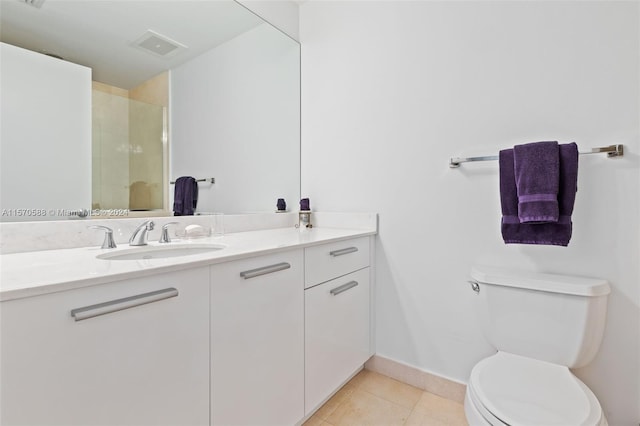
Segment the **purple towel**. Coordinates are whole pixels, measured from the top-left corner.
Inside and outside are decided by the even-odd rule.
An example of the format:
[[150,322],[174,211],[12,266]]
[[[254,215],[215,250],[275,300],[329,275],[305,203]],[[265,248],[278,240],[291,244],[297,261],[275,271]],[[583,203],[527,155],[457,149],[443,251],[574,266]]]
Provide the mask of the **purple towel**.
[[534,223],[557,222],[559,214],[558,203],[559,179],[559,155],[558,142],[539,142],[513,146],[513,152],[515,176],[518,198],[518,215],[521,223]]
[[554,245],[568,246],[572,233],[572,225],[571,218],[577,190],[578,155],[577,145],[573,143],[559,145],[559,173],[558,206],[559,214],[558,221],[554,223],[521,223],[518,214],[518,198],[515,180],[514,153],[512,149],[502,150],[499,155],[500,177],[500,192],[502,211],[502,219],[501,230],[504,241],[508,244],[516,243],[525,244]]
[[173,206],[174,216],[193,215],[197,204],[198,194],[198,187],[195,178],[188,176],[184,176],[177,179],[175,183],[174,194],[174,202]]

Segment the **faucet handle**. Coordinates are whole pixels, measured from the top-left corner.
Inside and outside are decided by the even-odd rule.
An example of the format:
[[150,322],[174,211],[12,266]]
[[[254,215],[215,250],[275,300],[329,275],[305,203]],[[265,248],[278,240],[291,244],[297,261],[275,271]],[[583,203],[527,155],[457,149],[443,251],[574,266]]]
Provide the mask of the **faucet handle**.
[[110,228],[105,226],[97,225],[88,226],[89,229],[105,230],[105,237],[101,247],[103,249],[107,249],[116,248],[117,246],[113,238],[113,230]]
[[171,242],[168,231],[168,227],[171,225],[178,224],[178,222],[168,222],[162,226],[162,230],[161,235],[159,242],[160,243],[169,243]]

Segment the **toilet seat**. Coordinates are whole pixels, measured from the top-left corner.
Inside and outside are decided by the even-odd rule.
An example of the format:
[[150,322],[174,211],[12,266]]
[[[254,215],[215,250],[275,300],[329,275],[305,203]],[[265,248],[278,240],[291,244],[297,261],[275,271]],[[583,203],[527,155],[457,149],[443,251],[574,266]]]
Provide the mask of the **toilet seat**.
[[593,392],[566,367],[503,352],[498,353],[481,361],[473,368],[467,390],[470,401],[478,412],[493,426],[510,425],[573,425],[594,426],[606,424],[601,407]]

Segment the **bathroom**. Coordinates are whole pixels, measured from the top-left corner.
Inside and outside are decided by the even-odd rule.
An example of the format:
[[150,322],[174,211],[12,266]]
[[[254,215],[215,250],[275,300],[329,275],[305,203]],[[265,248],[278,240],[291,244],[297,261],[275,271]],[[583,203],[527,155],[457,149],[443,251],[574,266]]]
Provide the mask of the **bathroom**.
[[[309,1],[296,2],[244,2],[246,6],[301,43],[300,195],[310,197],[314,212],[374,212],[378,214],[374,270],[375,305],[374,343],[376,355],[458,383],[466,383],[473,365],[493,352],[476,323],[472,306],[474,295],[467,282],[473,265],[501,266],[520,270],[604,278],[611,284],[605,333],[601,348],[591,364],[574,372],[597,396],[611,425],[634,426],[640,423],[640,177],[640,4],[636,1],[577,2],[573,1],[473,1]],[[492,155],[515,144],[543,140],[576,141],[581,150],[622,143],[626,154],[613,160],[600,155],[581,156],[572,240],[568,247],[505,245],[501,238],[497,164],[493,162],[466,164],[455,170],[448,167],[450,157]],[[295,196],[286,197],[291,209],[297,209]],[[266,158],[272,167],[279,159]]]

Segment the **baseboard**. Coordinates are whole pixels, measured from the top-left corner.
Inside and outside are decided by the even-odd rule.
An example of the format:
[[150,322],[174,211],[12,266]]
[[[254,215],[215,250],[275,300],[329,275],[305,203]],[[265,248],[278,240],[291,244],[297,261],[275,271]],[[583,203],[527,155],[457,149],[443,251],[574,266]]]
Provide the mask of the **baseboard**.
[[373,355],[365,364],[365,369],[387,376],[399,381],[454,401],[463,403],[467,385],[435,375],[421,370],[417,368],[377,355]]

